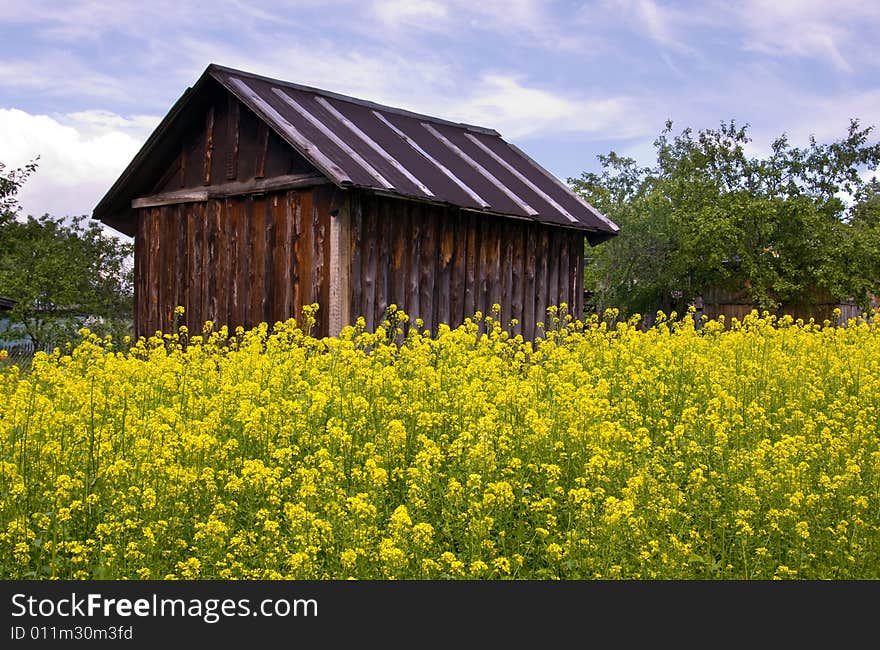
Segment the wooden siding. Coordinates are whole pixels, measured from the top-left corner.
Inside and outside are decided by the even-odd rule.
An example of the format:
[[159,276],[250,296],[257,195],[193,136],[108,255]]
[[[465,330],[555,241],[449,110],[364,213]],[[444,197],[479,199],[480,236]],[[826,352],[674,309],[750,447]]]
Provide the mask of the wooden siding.
[[170,165],[157,175],[158,179],[148,194],[158,194],[188,188],[197,188],[230,182],[315,172],[315,168],[272,131],[256,115],[233,96],[218,88],[210,94],[206,103],[200,107],[200,113],[181,140],[179,150]]
[[[271,323],[293,317],[300,319],[302,305],[316,302],[320,304],[315,334],[327,335],[326,305],[329,298],[329,214],[332,189],[321,188],[228,198],[203,202],[138,209],[135,243],[135,323],[138,336],[171,331],[175,323],[187,325],[191,334],[199,334],[205,321],[212,320],[217,328],[222,325],[251,327],[263,321]],[[185,318],[175,321],[174,308],[179,305],[185,308]]]
[[546,307],[566,302],[572,314],[579,316],[583,305],[583,233],[524,220],[508,219],[457,209],[353,192],[350,211],[351,225],[350,248],[351,318],[364,317],[369,331],[381,323],[390,304],[395,304],[413,319],[422,318],[434,331],[440,322],[455,326],[478,311],[488,315],[494,302],[501,305],[501,321],[506,328],[513,318],[519,322],[511,330],[531,339],[540,332],[535,323],[546,320]]
[[[831,295],[824,292],[814,292],[814,300],[810,303],[786,303],[771,311],[772,314],[780,318],[788,314],[796,320],[801,319],[806,322],[813,318],[816,322],[821,323],[827,320],[839,325],[845,325],[848,320],[859,316],[863,313],[854,302],[842,302],[834,299]],[[723,315],[728,326],[735,317],[740,322],[756,308],[748,299],[748,294],[746,290],[731,291],[719,288],[707,290],[696,302],[696,316],[700,319],[704,314],[707,318],[716,320]],[[840,317],[835,319],[833,311],[840,308]]]

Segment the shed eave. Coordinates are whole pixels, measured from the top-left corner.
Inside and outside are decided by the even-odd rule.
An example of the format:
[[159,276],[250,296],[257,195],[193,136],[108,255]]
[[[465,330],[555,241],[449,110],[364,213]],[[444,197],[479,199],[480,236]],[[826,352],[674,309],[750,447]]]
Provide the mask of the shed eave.
[[192,87],[188,87],[157,126],[125,169],[95,207],[92,214],[93,218],[130,236],[134,235],[134,226],[125,217],[129,215],[131,210],[128,200],[121,199],[120,195],[148,158],[159,141],[176,118],[184,109],[194,95],[196,88],[201,86],[206,78],[204,73]]

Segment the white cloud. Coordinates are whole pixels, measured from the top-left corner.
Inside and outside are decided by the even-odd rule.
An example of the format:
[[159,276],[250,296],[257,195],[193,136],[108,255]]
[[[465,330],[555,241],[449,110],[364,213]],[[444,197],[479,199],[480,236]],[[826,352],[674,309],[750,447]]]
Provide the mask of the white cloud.
[[437,22],[445,23],[448,14],[446,5],[430,0],[383,0],[374,4],[375,16],[387,27],[397,28],[401,26],[414,27],[433,27]]
[[639,115],[636,103],[631,98],[619,97],[592,98],[568,96],[525,85],[514,77],[494,74],[485,76],[468,97],[458,102],[446,103],[448,107],[445,113],[455,119],[497,129],[505,138],[516,139],[540,134],[573,132],[605,137],[629,137],[646,134],[646,123]]
[[62,51],[45,51],[27,60],[0,60],[0,87],[37,94],[42,97],[86,96],[96,99],[115,101],[125,101],[129,98],[122,79],[98,72],[88,65],[71,58],[70,54]]
[[865,39],[863,35],[876,33],[880,25],[880,7],[877,3],[854,0],[838,0],[831,2],[824,0],[750,0],[740,6],[740,19],[744,28],[743,45],[745,49],[768,55],[808,58],[828,62],[841,72],[852,73],[855,65],[869,64],[872,57],[864,54],[878,51],[875,39]]
[[690,42],[701,40],[693,38],[706,30],[726,23],[727,7],[711,2],[702,2],[695,6],[687,6],[659,3],[654,0],[597,0],[583,5],[574,18],[582,30],[629,31],[657,45],[662,49],[694,56],[698,51]]
[[18,167],[39,156],[38,169],[28,180],[18,196],[24,214],[40,215],[47,213],[57,217],[89,214],[142,145],[148,131],[145,127],[146,118],[124,118],[104,112],[82,112],[75,116],[61,116],[33,115],[17,109],[0,109],[0,140],[3,144],[3,162],[10,168]]
[[666,47],[684,52],[692,52],[691,48],[685,45],[676,32],[674,25],[674,18],[669,10],[657,6],[653,0],[636,0],[634,9],[639,21],[642,23],[653,40]]
[[365,49],[354,47],[341,48],[335,43],[328,40],[282,44],[265,50],[231,47],[226,43],[192,39],[182,39],[179,44],[179,56],[196,64],[210,62],[292,82],[416,110],[419,96],[432,93],[432,89],[453,87],[454,81],[453,71],[449,65],[438,60],[410,58],[393,51]]

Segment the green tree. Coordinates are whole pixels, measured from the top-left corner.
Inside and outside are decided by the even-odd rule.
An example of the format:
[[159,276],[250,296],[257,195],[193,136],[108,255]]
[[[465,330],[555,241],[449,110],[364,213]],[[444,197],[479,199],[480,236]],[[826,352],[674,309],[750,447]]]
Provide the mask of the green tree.
[[119,335],[130,330],[133,292],[130,262],[133,246],[106,234],[98,223],[83,216],[68,218],[21,216],[16,194],[36,168],[36,160],[24,167],[6,172],[5,166],[0,163],[0,295],[15,301],[14,307],[3,315],[11,322],[7,332],[0,332],[0,338],[28,337],[36,349],[74,339],[79,328],[87,326],[100,333]]
[[877,188],[862,181],[860,169],[875,170],[880,159],[880,144],[867,141],[873,127],[862,128],[857,120],[851,120],[846,137],[829,144],[819,144],[813,137],[805,148],[792,147],[785,134],[773,141],[768,157],[749,156],[748,126],[722,122],[719,128],[694,132],[688,128],[673,136],[670,121],[655,141],[656,164],[641,168],[635,161],[612,152],[599,156],[603,171],[568,180],[575,190],[622,226],[620,235],[594,250],[586,272],[586,286],[594,291],[599,307],[619,307],[625,313],[650,313],[658,309],[680,309],[711,290],[744,291],[755,308],[771,310],[788,303],[809,304],[826,295],[838,299],[853,298],[864,307],[880,286],[876,260],[880,231],[876,226]]

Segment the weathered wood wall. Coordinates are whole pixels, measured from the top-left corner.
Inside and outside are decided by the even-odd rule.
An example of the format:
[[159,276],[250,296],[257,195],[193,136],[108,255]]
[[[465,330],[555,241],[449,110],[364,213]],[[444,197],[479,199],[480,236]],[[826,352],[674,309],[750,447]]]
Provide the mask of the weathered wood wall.
[[248,108],[227,92],[216,87],[209,95],[197,121],[186,131],[180,141],[180,148],[170,165],[156,175],[158,179],[148,194],[157,194],[181,189],[223,184],[229,182],[276,177],[285,175],[315,172],[314,167],[288,145]]
[[172,331],[175,306],[184,306],[185,316],[176,323],[186,324],[192,334],[199,333],[206,319],[220,325],[251,327],[263,321],[271,323],[293,317],[300,319],[302,305],[317,302],[323,307],[319,311],[315,334],[327,335],[326,305],[329,299],[329,214],[333,191],[327,186],[313,188],[140,209],[138,213],[135,241],[135,321],[137,336]]
[[579,317],[583,304],[583,265],[584,237],[582,232],[546,226],[535,222],[503,218],[450,208],[361,193],[352,193],[350,209],[351,221],[350,252],[351,319],[363,316],[370,331],[383,320],[388,305],[395,304],[413,318],[421,318],[434,329],[441,322],[456,326],[477,311],[487,314],[495,302],[501,305],[501,322],[506,327],[514,318],[519,322],[511,330],[532,339],[539,332],[535,323],[546,320],[546,307],[566,302],[571,312]]
[[[850,319],[861,315],[862,311],[854,302],[839,302],[827,293],[815,292],[813,303],[790,303],[784,304],[770,312],[778,317],[790,315],[795,319],[802,319],[806,322],[811,318],[820,323],[829,320],[843,326]],[[719,288],[706,291],[696,304],[698,317],[705,315],[710,319],[717,319],[722,315],[728,324],[735,318],[741,322],[755,308],[748,298],[747,290],[731,291]],[[836,308],[841,310],[840,316],[836,320],[833,312]]]

